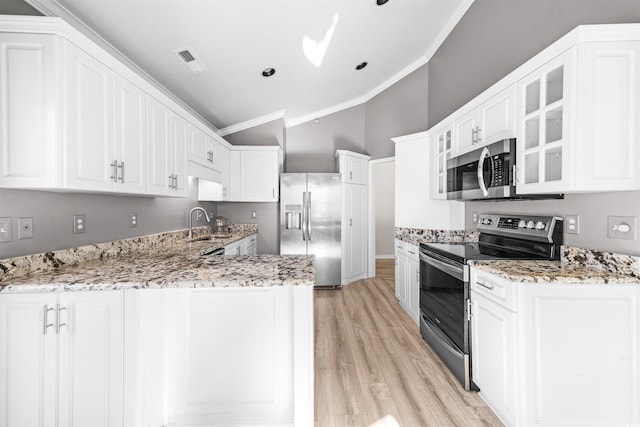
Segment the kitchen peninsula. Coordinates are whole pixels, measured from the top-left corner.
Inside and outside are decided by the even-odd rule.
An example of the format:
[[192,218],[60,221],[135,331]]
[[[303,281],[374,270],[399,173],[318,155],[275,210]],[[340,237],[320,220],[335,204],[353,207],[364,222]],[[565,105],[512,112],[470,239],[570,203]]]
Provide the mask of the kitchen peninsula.
[[225,238],[201,239],[206,230],[199,229],[195,239],[187,240],[185,230],[0,261],[0,382],[7,385],[0,390],[1,425],[38,425],[40,420],[72,420],[79,425],[183,425],[229,423],[240,425],[268,423],[296,426],[311,425],[313,417],[313,286],[315,282],[314,258],[309,256],[214,256],[205,254],[257,233],[255,226],[248,226]]

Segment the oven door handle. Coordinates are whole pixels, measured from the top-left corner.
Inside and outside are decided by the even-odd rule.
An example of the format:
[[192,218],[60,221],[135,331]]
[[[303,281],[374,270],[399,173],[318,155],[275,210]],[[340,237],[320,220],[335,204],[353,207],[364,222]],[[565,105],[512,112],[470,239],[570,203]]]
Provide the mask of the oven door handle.
[[425,326],[439,343],[452,353],[462,357],[464,354],[451,340],[438,330],[440,329],[435,326],[436,325],[432,326],[433,323],[423,314],[421,314],[422,320]]
[[[488,196],[488,192],[487,188],[484,183],[484,161],[488,158],[492,164],[493,160],[489,151],[487,147],[484,147],[481,152],[480,158],[478,162],[477,174],[479,187],[482,192],[484,198]],[[490,173],[492,173],[493,168],[491,166]]]
[[464,281],[464,268],[455,266],[449,264],[434,258],[428,256],[423,253],[420,253],[420,259],[424,262],[441,271],[457,279]]

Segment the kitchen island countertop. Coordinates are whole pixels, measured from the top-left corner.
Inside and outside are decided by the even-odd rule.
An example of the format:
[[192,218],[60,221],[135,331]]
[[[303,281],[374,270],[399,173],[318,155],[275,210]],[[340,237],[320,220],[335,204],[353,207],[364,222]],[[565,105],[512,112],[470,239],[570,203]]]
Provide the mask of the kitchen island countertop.
[[[202,254],[247,236],[246,232],[237,238],[194,241],[178,239],[165,243],[151,245],[142,249],[124,251],[120,254],[67,263],[61,266],[9,278],[5,276],[0,282],[0,293],[138,289],[225,287],[313,286],[315,282],[315,260],[313,256],[297,255],[218,256]],[[40,254],[44,258],[52,254]]]

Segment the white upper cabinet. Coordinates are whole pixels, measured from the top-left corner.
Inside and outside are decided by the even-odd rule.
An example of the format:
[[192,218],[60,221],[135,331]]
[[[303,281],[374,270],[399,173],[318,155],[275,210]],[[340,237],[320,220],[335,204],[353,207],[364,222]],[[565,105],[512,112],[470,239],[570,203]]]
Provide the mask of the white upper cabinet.
[[640,123],[637,118],[640,110],[640,30],[631,35],[637,40],[585,41],[552,58],[518,82],[518,118],[520,125],[518,140],[518,193],[622,191],[640,189]]
[[196,135],[196,145],[189,143],[194,128],[203,129],[204,125],[183,107],[69,25],[56,18],[36,19],[11,16],[0,22],[0,180],[0,188],[40,189],[62,191],[98,192],[187,197],[187,149],[192,157],[199,156],[209,170],[222,171],[225,158],[225,141],[213,134]]
[[368,163],[370,156],[344,150],[336,150],[337,162],[337,169],[341,174],[341,180],[346,183],[367,185],[368,181]]
[[146,193],[146,157],[145,94],[140,89],[115,73],[101,62],[69,42],[64,42],[64,59],[65,90],[63,98],[65,121],[64,141],[66,156],[64,175],[65,187],[75,189],[140,193]]
[[223,159],[222,158],[225,147],[212,136],[208,134],[199,128],[193,126],[191,129],[192,136],[189,146],[189,160],[221,172]]
[[515,111],[515,88],[511,86],[466,112],[453,120],[453,154],[458,155],[506,138],[513,138],[516,134]]
[[0,33],[0,186],[7,188],[41,188],[61,185],[61,178],[59,174],[62,150],[57,149],[60,137],[57,124],[60,119],[60,69],[57,62],[59,41],[55,35],[36,34]]
[[279,195],[280,153],[280,148],[268,146],[252,147],[235,147],[231,152],[231,164],[230,201],[273,202],[278,201]]
[[447,196],[447,160],[451,157],[452,129],[452,124],[448,122],[431,131],[432,140],[433,161],[431,162],[434,166],[436,171],[435,178],[431,185],[431,199],[441,199],[446,200]]

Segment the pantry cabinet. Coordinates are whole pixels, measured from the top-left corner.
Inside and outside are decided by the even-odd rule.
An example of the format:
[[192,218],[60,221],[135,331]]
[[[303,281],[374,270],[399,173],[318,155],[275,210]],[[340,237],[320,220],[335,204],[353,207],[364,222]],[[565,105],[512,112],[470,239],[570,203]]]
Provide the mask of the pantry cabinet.
[[25,426],[123,425],[123,293],[119,291],[93,291],[89,292],[73,292],[0,295],[0,384],[0,427]]

